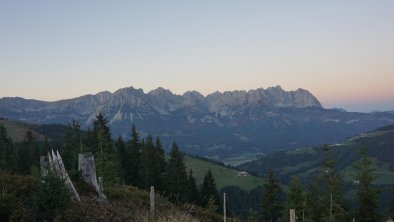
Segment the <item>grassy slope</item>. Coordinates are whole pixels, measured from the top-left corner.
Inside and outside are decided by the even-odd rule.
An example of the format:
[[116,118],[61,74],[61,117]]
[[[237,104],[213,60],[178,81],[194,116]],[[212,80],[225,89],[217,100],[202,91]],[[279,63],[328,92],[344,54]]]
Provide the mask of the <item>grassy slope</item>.
[[[171,203],[157,194],[155,197],[155,220],[150,220],[150,198],[148,192],[131,186],[115,185],[106,189],[105,193],[109,201],[100,203],[95,200],[95,192],[84,183],[74,181],[74,184],[81,198],[81,202],[71,202],[69,206],[58,213],[54,221],[139,221],[143,222],[156,221],[168,222],[177,221],[191,222],[210,221],[223,221],[222,216],[214,212],[189,204],[177,205]],[[11,209],[11,221],[36,221],[37,209],[32,209],[34,197],[37,191],[36,189],[37,178],[30,176],[10,175],[0,171],[1,182],[8,198],[3,198],[2,201],[9,201],[5,203],[11,204],[15,203]],[[237,221],[230,217],[228,221]],[[0,215],[0,221],[1,220],[3,215]],[[44,203],[49,205],[51,203]]]
[[[14,142],[20,142],[24,140],[26,133],[28,129],[26,126],[24,126],[20,123],[15,122],[7,120],[0,120],[0,125],[2,125],[6,128],[7,132],[7,134],[11,137]],[[44,140],[44,136],[34,131],[32,131],[33,134],[34,135],[32,136],[41,141]]]
[[263,181],[262,179],[254,176],[250,175],[243,177],[238,176],[238,171],[218,165],[192,157],[186,156],[185,160],[188,170],[191,168],[193,171],[194,176],[197,180],[197,184],[201,183],[206,172],[210,169],[214,177],[218,187],[218,189],[228,186],[237,186],[244,190],[248,191],[260,185],[262,185]]
[[2,119],[0,119],[0,125],[2,125],[6,128],[8,136],[10,136],[14,142],[22,142],[25,138],[26,133],[29,129],[32,133],[35,140],[41,142],[45,140],[45,137],[47,137],[49,141],[63,141],[67,126],[59,124],[46,124],[44,125],[27,123]]
[[235,157],[230,157],[223,160],[222,162],[226,164],[226,165],[228,164],[232,166],[235,166],[240,165],[247,162],[259,159],[259,155],[261,154],[257,153],[243,152],[243,153]]

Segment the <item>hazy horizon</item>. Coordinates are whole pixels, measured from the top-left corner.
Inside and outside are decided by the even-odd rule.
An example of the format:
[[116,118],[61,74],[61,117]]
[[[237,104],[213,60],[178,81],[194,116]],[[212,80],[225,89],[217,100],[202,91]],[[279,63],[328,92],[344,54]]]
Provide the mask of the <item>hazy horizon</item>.
[[245,2],[220,0],[216,1],[142,1],[120,1],[115,3],[102,1],[74,1],[60,2],[44,1],[0,2],[0,78],[0,97],[19,97],[49,101],[73,98],[87,94],[95,94],[102,91],[111,91],[130,86],[143,89],[147,92],[158,87],[167,88],[177,95],[193,89],[205,95],[217,91],[247,90],[281,85],[284,90],[289,91],[301,88],[308,90],[327,108],[343,108],[349,111],[369,112],[376,110],[394,110],[394,2],[386,0],[378,1],[328,1],[322,2],[300,1],[251,1]]

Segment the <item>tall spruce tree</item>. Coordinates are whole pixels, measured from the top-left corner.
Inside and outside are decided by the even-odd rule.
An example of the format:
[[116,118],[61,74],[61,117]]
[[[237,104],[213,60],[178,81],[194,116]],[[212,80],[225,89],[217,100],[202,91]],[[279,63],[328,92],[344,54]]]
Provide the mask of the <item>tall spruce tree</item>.
[[270,222],[276,221],[281,218],[282,210],[282,205],[279,194],[280,196],[281,189],[280,185],[276,178],[272,169],[269,169],[268,172],[267,176],[263,185],[262,198],[261,205],[262,203],[262,210],[261,210],[263,221]]
[[51,150],[51,146],[50,144],[47,136],[45,136],[44,140],[44,144],[43,142],[42,147],[40,151],[40,156],[47,156],[48,152]]
[[349,221],[350,217],[346,204],[342,187],[343,182],[342,175],[339,174],[336,169],[336,160],[332,156],[331,149],[328,145],[323,148],[324,154],[323,167],[322,172],[322,176],[324,183],[325,191],[323,197],[323,208],[322,217],[323,221],[337,221],[335,222]]
[[154,186],[156,191],[157,190],[160,192],[164,191],[163,183],[165,170],[166,170],[165,165],[164,152],[161,147],[160,142],[156,141],[156,148],[153,142],[153,138],[149,135],[146,139],[146,141],[142,143],[142,149],[140,157],[139,180],[139,187],[146,190],[150,190],[150,186]]
[[107,121],[105,117],[100,113],[96,117],[95,121],[93,123],[93,128],[92,133],[93,139],[92,141],[93,145],[92,149],[95,156],[96,163],[97,175],[103,177],[104,184],[107,185],[119,182],[119,175],[120,169],[119,162],[117,158],[116,150],[113,148],[110,129],[107,125]]
[[72,172],[77,172],[78,170],[78,154],[81,150],[80,149],[82,141],[82,136],[81,138],[82,133],[80,129],[80,123],[74,120],[72,122],[67,124],[67,128],[66,131],[64,149],[63,154],[63,158],[66,169]]
[[296,217],[300,219],[304,218],[305,212],[306,199],[305,196],[303,187],[298,176],[294,176],[291,181],[289,185],[288,190],[286,194],[286,209],[284,215],[286,215],[284,219],[286,220],[284,221],[289,221],[289,210],[291,209],[295,209]]
[[196,179],[194,178],[192,169],[189,169],[188,179],[187,183],[188,199],[188,203],[195,204],[199,203],[198,202],[198,197],[199,195],[196,183]]
[[0,169],[5,169],[6,165],[5,161],[6,147],[9,144],[8,137],[5,127],[2,125],[0,125]]
[[42,147],[40,146],[39,145],[33,135],[32,131],[28,130],[27,134],[29,134],[30,135],[26,135],[28,144],[26,144],[29,148],[31,150],[30,155],[31,153],[31,167],[40,168],[40,155],[42,152]]
[[[94,148],[96,144],[96,140],[93,132],[91,128],[89,126],[85,133],[83,133],[83,142],[84,146],[83,148],[83,152],[93,152],[91,153],[96,154],[98,149]],[[94,157],[97,158],[97,156]]]
[[18,172],[21,174],[26,175],[30,174],[30,170],[33,164],[33,161],[39,162],[39,153],[37,153],[36,146],[32,133],[29,129],[26,133],[24,141],[23,141],[18,150],[18,161],[17,159]]
[[358,183],[356,187],[357,204],[358,204],[356,211],[356,220],[362,222],[367,222],[380,221],[380,216],[378,210],[378,192],[373,186],[373,182],[375,179],[374,173],[375,169],[371,160],[367,158],[365,149],[360,149],[361,159],[353,165],[354,169],[354,173],[353,177],[354,181]]
[[131,140],[129,140],[128,144],[129,148],[128,157],[128,161],[126,173],[125,178],[125,182],[128,184],[137,185],[138,183],[138,174],[140,162],[140,158],[141,144],[140,139],[135,126],[133,124],[131,134]]
[[156,164],[155,171],[158,176],[157,179],[158,177],[156,184],[158,190],[163,191],[164,191],[167,185],[166,184],[166,174],[167,164],[165,158],[165,152],[163,148],[160,140],[159,137],[157,137],[155,143],[155,155],[156,161],[155,159]]
[[121,180],[123,183],[127,183],[126,180],[128,171],[129,159],[129,154],[127,151],[126,146],[121,136],[119,136],[115,143],[115,147],[117,151],[119,161],[121,170],[120,176],[121,174]]
[[12,140],[8,135],[6,129],[3,125],[0,125],[0,169],[2,169],[10,173],[14,173],[16,170],[16,155],[14,147]]
[[[216,183],[210,169],[206,172],[206,173],[203,179],[203,181],[200,188],[199,195],[200,193],[199,201],[199,205],[203,207],[214,207],[218,208],[218,206],[220,206],[218,190],[217,189]],[[209,206],[210,204],[212,205],[213,203],[213,206]]]
[[188,187],[188,178],[186,172],[186,168],[183,154],[179,150],[178,145],[174,142],[170,153],[170,157],[167,165],[166,180],[167,180],[166,193],[170,201],[177,203],[183,203],[187,201],[188,197],[187,189]]
[[322,197],[323,191],[321,177],[320,177],[316,175],[312,177],[307,194],[306,195],[306,215],[307,221],[311,221],[318,222],[322,221],[323,209],[323,202]]

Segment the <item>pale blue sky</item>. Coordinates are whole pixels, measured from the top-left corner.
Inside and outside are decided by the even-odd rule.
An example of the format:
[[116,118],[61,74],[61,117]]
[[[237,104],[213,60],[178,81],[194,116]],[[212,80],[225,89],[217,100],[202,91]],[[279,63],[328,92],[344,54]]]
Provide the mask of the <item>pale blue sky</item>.
[[17,96],[52,101],[108,90],[113,91],[126,86],[142,88],[146,91],[162,86],[180,94],[188,90],[197,90],[204,94],[227,90],[263,88],[280,85],[287,90],[308,89],[327,107],[342,107],[349,110],[365,111],[394,109],[394,0],[378,1],[331,1],[289,1],[196,0],[192,1],[100,1],[96,0],[60,1],[24,1],[0,1],[0,97]]

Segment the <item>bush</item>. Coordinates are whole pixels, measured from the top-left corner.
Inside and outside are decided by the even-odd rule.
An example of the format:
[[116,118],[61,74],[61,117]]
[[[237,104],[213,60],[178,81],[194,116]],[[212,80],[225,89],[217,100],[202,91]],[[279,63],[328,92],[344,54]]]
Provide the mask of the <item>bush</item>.
[[34,206],[36,210],[37,214],[37,220],[43,220],[52,221],[58,214],[68,207],[71,201],[70,192],[62,180],[52,174],[48,174],[48,176],[43,180],[38,180],[36,183],[36,192],[33,197],[34,202]]

